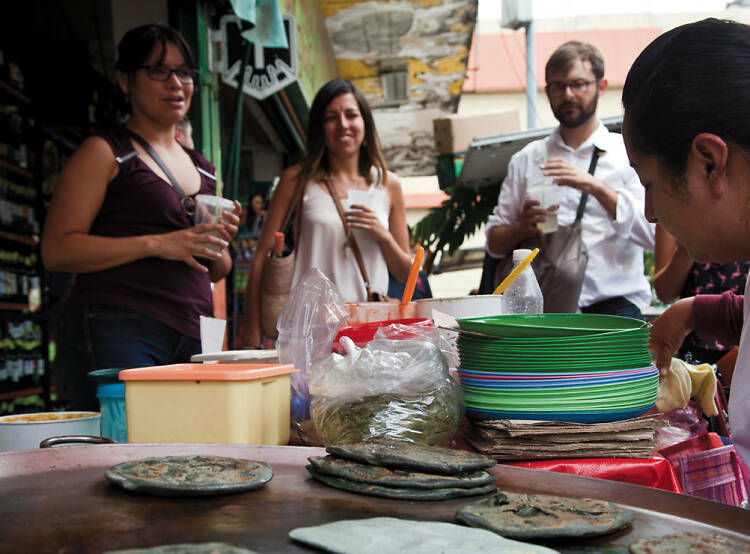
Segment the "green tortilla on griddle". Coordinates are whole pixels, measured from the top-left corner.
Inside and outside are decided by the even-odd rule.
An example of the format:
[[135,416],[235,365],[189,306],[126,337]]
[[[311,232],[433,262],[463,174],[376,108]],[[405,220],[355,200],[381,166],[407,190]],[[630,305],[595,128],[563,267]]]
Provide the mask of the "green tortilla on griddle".
[[681,554],[686,552],[699,553],[706,553],[737,554],[750,552],[750,544],[728,536],[712,532],[697,533],[693,532],[660,536],[641,540],[631,544],[629,548],[633,554]]
[[453,487],[430,489],[407,487],[394,487],[354,481],[318,472],[312,465],[306,465],[307,469],[314,478],[331,487],[360,494],[403,500],[432,501],[461,497],[494,493],[498,489],[493,485],[487,485],[469,488],[461,488]]
[[183,544],[174,544],[140,548],[113,551],[109,551],[103,554],[258,554],[254,551],[223,543],[215,543]]
[[377,439],[373,441],[342,445],[331,445],[325,448],[327,452],[339,457],[368,464],[400,469],[412,470],[427,473],[454,474],[486,469],[496,464],[495,460],[481,454],[468,451],[429,446],[422,446],[404,441]]
[[328,455],[324,457],[309,457],[308,460],[314,468],[320,473],[359,482],[395,487],[409,487],[423,489],[431,489],[455,487],[462,488],[468,488],[492,484],[496,478],[485,471],[475,471],[451,475],[439,474],[431,474],[359,463],[354,461]]
[[570,537],[593,537],[610,533],[630,525],[634,517],[634,512],[609,502],[592,499],[499,492],[491,497],[461,508],[457,513],[457,519],[469,525],[493,531],[505,537],[525,540],[546,539]]

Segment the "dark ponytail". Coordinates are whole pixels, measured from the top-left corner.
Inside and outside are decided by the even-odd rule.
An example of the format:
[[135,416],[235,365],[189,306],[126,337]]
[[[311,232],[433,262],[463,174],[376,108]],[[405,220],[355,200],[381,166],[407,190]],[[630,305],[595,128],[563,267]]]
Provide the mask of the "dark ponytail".
[[725,20],[707,19],[678,27],[661,35],[645,48],[634,62],[626,78],[622,96],[629,138],[633,148],[645,154],[656,156],[666,170],[670,172],[677,182],[683,182],[687,157],[694,137],[703,132],[714,134],[729,142],[750,151],[750,29],[747,25]]

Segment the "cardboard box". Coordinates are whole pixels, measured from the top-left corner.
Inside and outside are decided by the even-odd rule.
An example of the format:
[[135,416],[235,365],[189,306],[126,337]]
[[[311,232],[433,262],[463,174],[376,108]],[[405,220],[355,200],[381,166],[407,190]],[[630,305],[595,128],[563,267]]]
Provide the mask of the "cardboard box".
[[451,154],[468,150],[470,142],[474,139],[501,134],[520,131],[519,115],[517,110],[505,110],[475,115],[450,115],[446,117],[433,119],[435,149],[438,154]]
[[119,372],[119,379],[124,381],[127,425],[127,439],[129,443],[210,443],[286,445],[290,435],[290,374],[298,371],[290,364],[212,364],[191,363],[130,369]]

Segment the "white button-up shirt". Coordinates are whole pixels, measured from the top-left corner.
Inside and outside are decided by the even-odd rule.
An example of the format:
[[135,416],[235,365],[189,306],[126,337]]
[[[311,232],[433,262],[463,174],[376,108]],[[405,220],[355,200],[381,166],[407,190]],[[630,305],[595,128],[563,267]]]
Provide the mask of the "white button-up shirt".
[[[634,170],[630,167],[621,134],[610,133],[601,122],[596,130],[576,151],[565,144],[558,128],[547,138],[530,143],[511,158],[506,178],[501,187],[498,203],[484,228],[487,235],[495,225],[511,225],[519,220],[526,197],[526,187],[543,183],[544,177],[540,165],[547,159],[560,157],[587,173],[595,146],[604,151],[599,157],[594,176],[617,193],[616,219],[612,220],[602,205],[590,194],[582,221],[582,238],[588,250],[589,259],[578,306],[585,307],[606,299],[622,296],[641,308],[651,303],[651,288],[644,274],[643,249],[654,250],[654,225],[647,221],[644,212],[644,190]],[[579,190],[566,186],[559,186],[558,225],[563,226],[573,225],[581,195]],[[487,251],[494,257],[504,257],[505,253],[493,253],[487,245]]]

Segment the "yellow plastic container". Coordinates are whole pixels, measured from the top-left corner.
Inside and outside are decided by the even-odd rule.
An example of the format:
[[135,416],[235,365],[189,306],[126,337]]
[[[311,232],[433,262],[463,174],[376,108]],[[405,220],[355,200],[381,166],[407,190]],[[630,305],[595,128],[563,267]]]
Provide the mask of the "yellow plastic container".
[[122,370],[118,378],[125,383],[125,397],[127,424],[127,439],[129,443],[169,443],[178,442],[283,445],[288,443],[290,432],[290,374],[298,371],[290,364],[215,364],[188,363]]

